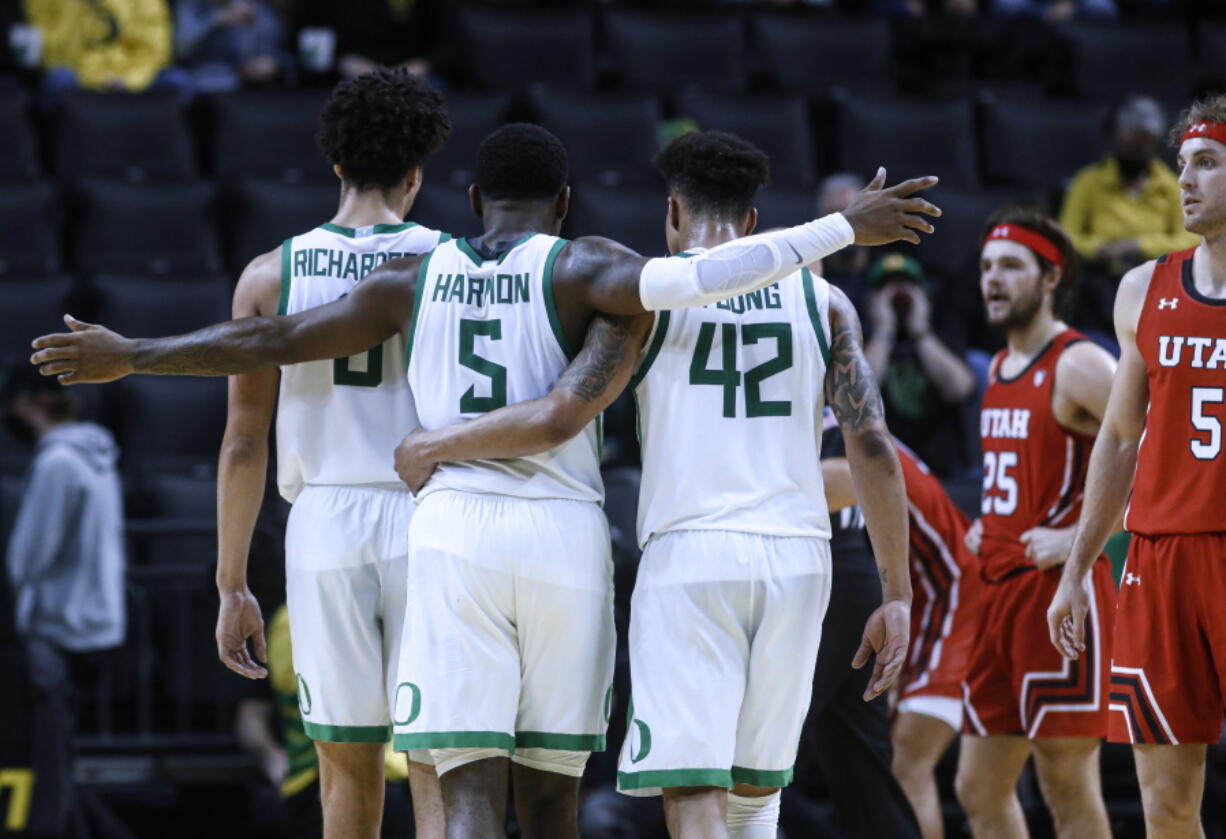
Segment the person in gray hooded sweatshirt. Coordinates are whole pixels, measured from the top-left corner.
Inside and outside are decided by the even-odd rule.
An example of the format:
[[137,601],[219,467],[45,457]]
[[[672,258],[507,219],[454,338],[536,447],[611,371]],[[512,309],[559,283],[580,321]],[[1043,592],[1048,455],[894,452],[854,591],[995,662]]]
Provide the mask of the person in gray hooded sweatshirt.
[[0,394],[5,424],[18,437],[38,446],[26,480],[21,504],[8,545],[6,563],[15,607],[17,632],[26,637],[43,639],[68,654],[93,653],[122,645],[126,627],[124,592],[125,563],[122,492],[116,468],[118,449],[110,432],[94,423],[77,421],[75,397],[23,365],[11,371]]

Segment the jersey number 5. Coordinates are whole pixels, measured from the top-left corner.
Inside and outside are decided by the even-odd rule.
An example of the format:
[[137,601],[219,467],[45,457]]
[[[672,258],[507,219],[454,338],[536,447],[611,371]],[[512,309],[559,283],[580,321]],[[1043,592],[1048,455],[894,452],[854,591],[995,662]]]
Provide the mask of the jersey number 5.
[[[383,345],[379,345],[358,356],[334,359],[333,379],[334,385],[340,385],[372,388],[381,385],[383,376]],[[362,355],[366,356],[365,370],[353,370],[350,366],[351,362]]]
[[490,394],[486,396],[476,396],[476,385],[470,386],[461,398],[459,408],[461,413],[482,413],[495,410],[507,404],[507,369],[475,353],[476,336],[483,336],[497,342],[502,338],[501,320],[483,321],[462,319],[460,325],[459,364],[490,379]]
[[984,455],[984,472],[983,495],[981,507],[982,514],[1012,515],[1018,507],[1018,484],[1014,475],[1009,474],[1009,470],[1018,464],[1018,452],[1006,451],[999,452],[987,451]]
[[1226,398],[1226,393],[1222,387],[1202,387],[1191,388],[1191,423],[1196,430],[1208,434],[1208,441],[1194,438],[1189,443],[1191,451],[1198,460],[1213,460],[1220,454],[1222,447],[1222,423],[1217,417],[1205,413],[1205,405],[1221,404]]
[[[747,346],[758,344],[762,340],[774,340],[776,352],[774,357],[744,372],[746,416],[750,418],[768,416],[791,416],[792,403],[788,400],[763,400],[760,395],[763,380],[789,369],[793,364],[792,333],[790,323],[771,323],[751,323],[741,326],[741,343]],[[729,418],[736,417],[737,388],[742,384],[742,373],[737,368],[737,324],[721,323],[722,363],[718,368],[709,367],[713,347],[716,324],[711,322],[701,323],[690,370],[690,385],[720,385],[723,389],[723,416]]]

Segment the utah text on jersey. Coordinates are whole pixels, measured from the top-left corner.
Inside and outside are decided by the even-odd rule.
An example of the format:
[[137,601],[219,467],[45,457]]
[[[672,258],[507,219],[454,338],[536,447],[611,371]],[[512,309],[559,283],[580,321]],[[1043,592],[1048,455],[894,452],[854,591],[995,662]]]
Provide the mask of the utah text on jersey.
[[1007,408],[1009,409],[984,409],[981,413],[981,437],[989,438],[1027,439],[1028,434],[1031,411],[1027,409]]
[[[1177,367],[1184,363],[1193,368],[1214,370],[1226,365],[1226,338],[1172,336],[1163,335],[1159,337],[1159,363],[1164,367]],[[1205,353],[1211,346],[1212,350],[1206,360]],[[1185,357],[1185,346],[1188,352]]]

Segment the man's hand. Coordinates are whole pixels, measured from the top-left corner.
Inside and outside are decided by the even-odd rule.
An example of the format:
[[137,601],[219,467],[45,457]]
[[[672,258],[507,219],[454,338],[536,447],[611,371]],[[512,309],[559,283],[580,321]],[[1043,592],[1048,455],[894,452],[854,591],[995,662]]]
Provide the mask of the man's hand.
[[423,488],[437,467],[437,463],[426,456],[424,444],[428,438],[429,431],[418,429],[409,433],[395,449],[395,468],[400,478],[415,495]]
[[895,292],[909,297],[910,303],[906,316],[906,328],[908,336],[915,338],[925,335],[931,331],[931,305],[927,296],[921,288],[914,283],[907,282],[900,285],[904,287]]
[[868,298],[866,309],[867,318],[872,329],[872,337],[893,337],[897,330],[897,317],[893,305],[893,295],[887,288],[875,290]]
[[1072,549],[1075,527],[1059,528],[1036,527],[1024,532],[1019,539],[1025,547],[1025,555],[1042,571],[1065,564]]
[[55,375],[61,384],[92,383],[110,382],[133,373],[132,360],[136,342],[99,325],[82,322],[66,314],[63,319],[71,331],[41,336],[31,343],[36,351],[30,358],[31,363],[39,367],[40,373],[45,376]]
[[983,530],[982,520],[977,518],[972,523],[968,529],[964,537],[964,546],[973,554],[978,555],[980,550]]
[[256,659],[261,662],[267,663],[267,654],[263,620],[258,603],[250,591],[245,588],[235,591],[220,591],[220,606],[215,635],[217,643],[219,660],[235,673],[251,679],[265,678],[268,674],[267,669],[256,662],[248,649],[247,642],[250,638]]
[[867,663],[870,654],[876,653],[874,670],[863,697],[866,702],[873,699],[891,686],[896,680],[904,662],[909,644],[910,616],[910,603],[895,599],[886,601],[871,614],[867,621],[861,643],[852,662],[853,669],[859,669]]
[[1076,660],[1081,652],[1085,650],[1085,619],[1089,609],[1089,592],[1090,582],[1088,574],[1083,576],[1079,583],[1071,581],[1066,570],[1061,580],[1047,613],[1050,640],[1063,657]]
[[879,168],[876,176],[865,188],[856,194],[842,213],[855,232],[855,243],[861,245],[880,245],[902,240],[917,244],[920,240],[919,233],[933,233],[934,227],[919,214],[937,217],[941,216],[941,210],[923,198],[910,197],[917,192],[938,184],[938,178],[930,176],[912,179],[884,189],[886,174],[885,168]]

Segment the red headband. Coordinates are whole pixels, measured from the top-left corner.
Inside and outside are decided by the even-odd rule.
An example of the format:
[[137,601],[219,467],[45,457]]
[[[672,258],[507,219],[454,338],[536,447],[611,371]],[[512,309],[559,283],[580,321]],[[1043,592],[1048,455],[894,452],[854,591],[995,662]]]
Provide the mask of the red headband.
[[1192,124],[1181,137],[1181,143],[1190,139],[1199,138],[1211,139],[1226,145],[1226,124],[1208,121],[1203,121]]
[[985,238],[984,243],[994,240],[1004,240],[1013,241],[1023,245],[1054,264],[1058,267],[1062,267],[1063,259],[1060,249],[1051,241],[1038,233],[1026,228],[1013,224],[1003,224],[995,227]]

